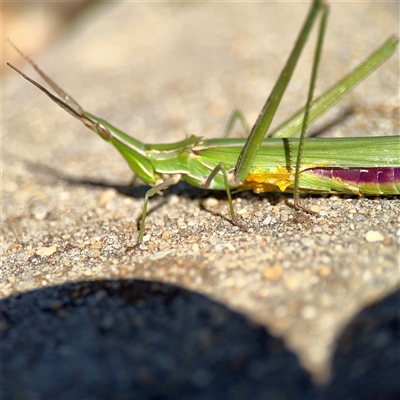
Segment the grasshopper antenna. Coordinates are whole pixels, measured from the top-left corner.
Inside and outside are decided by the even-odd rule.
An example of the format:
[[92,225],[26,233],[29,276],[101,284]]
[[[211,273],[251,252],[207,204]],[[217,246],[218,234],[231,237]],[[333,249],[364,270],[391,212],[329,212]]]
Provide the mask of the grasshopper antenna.
[[60,98],[56,96],[36,81],[25,74],[12,64],[7,63],[7,65],[40,90],[58,105],[73,116],[78,119],[88,127],[96,132],[106,140],[111,140],[112,136],[111,132],[105,127],[88,116],[76,100],[57,85],[50,77],[46,75],[30,57],[26,55],[12,42],[8,39],[9,43],[37,72],[46,82],[60,97]]
[[[36,71],[45,81],[60,97],[63,101],[73,109],[79,113],[83,113],[83,109],[75,99],[67,93],[54,82],[50,77],[46,75],[34,61],[28,56],[21,51],[12,41],[8,39],[9,44],[22,56]],[[7,63],[8,67],[9,66],[25,78],[36,86],[46,94],[49,95],[49,92],[36,82],[31,79],[24,74],[11,64]],[[54,100],[53,96],[48,96],[50,97]]]
[[[54,95],[36,81],[31,78],[25,74],[13,65],[7,62],[7,65],[39,89],[44,93],[52,100],[62,108],[78,119],[83,119],[83,109],[79,108],[73,107],[67,102],[61,99]],[[75,104],[80,106],[77,103]]]

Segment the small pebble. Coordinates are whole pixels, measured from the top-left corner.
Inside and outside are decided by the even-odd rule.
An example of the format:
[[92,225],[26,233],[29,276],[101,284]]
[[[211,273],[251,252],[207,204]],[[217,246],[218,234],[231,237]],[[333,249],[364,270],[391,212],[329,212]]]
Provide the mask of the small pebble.
[[70,192],[66,192],[64,191],[59,193],[58,197],[60,201],[65,201],[70,200],[71,196]]
[[312,211],[316,213],[319,213],[321,209],[320,206],[319,206],[315,204],[311,206],[310,209]]
[[302,309],[301,314],[304,320],[310,320],[315,319],[315,318],[317,315],[317,311],[315,307],[311,305],[307,305]]
[[214,207],[218,205],[218,200],[214,198],[210,197],[206,199],[205,199],[203,203],[205,207]]
[[297,216],[296,214],[295,221],[296,223],[300,223],[301,224],[307,222],[309,220],[309,216],[305,214],[298,214]]
[[273,281],[280,279],[283,273],[283,268],[279,265],[273,265],[275,266],[268,267],[264,269],[263,273],[263,277],[266,279]]
[[289,217],[289,215],[285,213],[281,213],[280,216],[281,221],[284,222],[288,221]]
[[368,242],[379,242],[383,241],[384,237],[379,231],[378,231],[371,230],[366,233],[365,238],[367,241]]
[[147,242],[150,241],[151,237],[151,235],[149,234],[145,235],[143,237],[143,242]]
[[114,189],[107,189],[102,192],[99,197],[98,204],[100,207],[104,206],[114,199],[116,196],[116,190]]
[[324,266],[322,266],[319,271],[320,275],[325,277],[330,275],[332,271],[330,267],[326,265]]
[[234,247],[231,243],[226,243],[226,247],[228,250],[233,252],[236,251],[235,245]]
[[88,256],[88,257],[92,258],[96,258],[101,256],[101,254],[100,250],[92,249],[93,250],[89,250],[87,254]]
[[192,246],[192,251],[196,253],[200,251],[200,249],[199,245],[195,244]]
[[180,198],[176,195],[172,194],[170,196],[169,194],[167,201],[168,205],[175,205],[179,203],[180,202]]
[[157,219],[155,222],[155,226],[161,227],[165,226],[165,221],[162,219]]
[[315,242],[314,241],[312,238],[306,237],[301,239],[301,242],[304,246],[309,247],[313,246]]
[[164,240],[166,240],[170,238],[170,233],[166,230],[165,229],[162,233],[161,238]]
[[237,211],[238,216],[239,215],[244,215],[248,213],[248,211],[244,208],[243,208]]
[[268,216],[263,220],[262,225],[269,225],[271,223],[272,219],[272,217],[270,216]]
[[43,247],[39,248],[35,251],[35,255],[36,254],[40,256],[48,256],[53,254],[57,251],[57,247],[56,246],[53,246],[49,247]]
[[44,220],[46,217],[48,213],[47,210],[43,209],[39,209],[34,212],[34,218],[37,220]]

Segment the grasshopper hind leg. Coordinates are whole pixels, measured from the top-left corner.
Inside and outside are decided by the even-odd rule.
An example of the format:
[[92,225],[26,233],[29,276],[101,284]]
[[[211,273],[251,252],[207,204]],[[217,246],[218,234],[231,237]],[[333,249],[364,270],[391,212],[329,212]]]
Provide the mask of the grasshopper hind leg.
[[230,136],[237,121],[240,122],[240,123],[244,130],[247,137],[250,133],[250,127],[244,115],[240,110],[236,109],[231,115],[228,120],[224,133],[224,138],[226,138]]
[[294,205],[295,209],[304,211],[310,214],[319,215],[303,205],[300,196],[300,186],[299,188],[301,162],[304,149],[306,142],[306,136],[308,125],[308,121],[313,98],[317,75],[319,65],[322,51],[323,43],[325,35],[327,22],[329,7],[324,3],[322,3],[322,9],[323,11],[320,23],[312,68],[309,88],[305,110],[300,137],[296,164],[294,184]]

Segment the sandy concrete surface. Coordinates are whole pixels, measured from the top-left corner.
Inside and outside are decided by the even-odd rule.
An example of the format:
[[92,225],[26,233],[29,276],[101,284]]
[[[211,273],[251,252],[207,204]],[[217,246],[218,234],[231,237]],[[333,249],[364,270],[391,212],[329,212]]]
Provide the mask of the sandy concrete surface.
[[[308,196],[304,202],[320,214],[300,219],[291,206],[291,196],[276,194],[255,195],[247,193],[234,196],[234,204],[249,231],[245,233],[231,224],[225,194],[203,191],[182,183],[151,199],[144,244],[134,247],[146,186],[129,186],[133,175],[116,151],[15,74],[9,74],[3,83],[2,172],[2,207],[1,327],[5,381],[3,398],[202,398],[273,399],[306,398],[365,398],[364,394],[399,395],[399,279],[400,199],[387,197],[363,198],[332,196]],[[220,137],[232,110],[239,107],[253,124],[290,50],[308,8],[306,3],[105,3],[89,9],[36,62],[86,109],[148,144],[178,141],[191,134],[207,137]],[[390,35],[399,33],[399,3],[333,3],[317,92],[333,84]],[[399,135],[399,52],[316,125],[327,136]],[[304,104],[312,50],[306,51],[276,118],[277,123]],[[32,71],[22,61],[23,71]]]

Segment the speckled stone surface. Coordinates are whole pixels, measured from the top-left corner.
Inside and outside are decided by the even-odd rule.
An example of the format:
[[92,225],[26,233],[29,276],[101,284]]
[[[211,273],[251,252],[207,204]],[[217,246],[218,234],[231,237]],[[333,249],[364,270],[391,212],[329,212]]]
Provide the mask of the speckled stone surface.
[[[320,214],[302,218],[290,207],[291,197],[278,194],[257,196],[249,193],[234,196],[234,204],[249,231],[243,232],[229,222],[228,202],[223,194],[201,191],[182,183],[151,200],[144,244],[134,247],[146,187],[130,186],[131,172],[115,151],[16,75],[9,74],[3,84],[1,330],[3,352],[4,398],[208,398],[365,398],[364,393],[383,393],[389,397],[399,395],[399,295],[400,199],[307,196],[305,203]],[[253,123],[282,66],[307,11],[305,3],[119,3],[92,7],[44,54],[36,59],[46,72],[88,110],[147,143],[173,142],[191,135],[220,137],[232,109],[240,108]],[[391,34],[399,34],[399,4],[395,3],[333,3],[317,92],[332,85]],[[316,125],[327,136],[399,135],[399,63],[397,54]],[[281,121],[304,103],[312,51],[306,51],[276,119]]]

